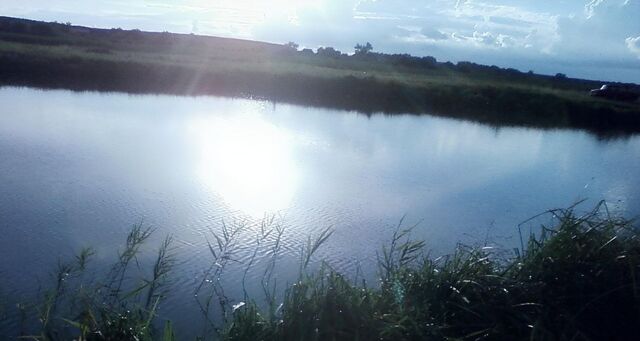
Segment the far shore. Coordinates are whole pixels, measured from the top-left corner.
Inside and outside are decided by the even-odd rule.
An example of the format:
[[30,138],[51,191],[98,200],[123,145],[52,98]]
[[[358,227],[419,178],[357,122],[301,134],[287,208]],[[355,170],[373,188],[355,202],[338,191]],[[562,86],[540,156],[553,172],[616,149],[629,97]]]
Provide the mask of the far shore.
[[589,96],[589,89],[599,87],[602,82],[568,78],[564,75],[546,76],[466,62],[456,64],[437,62],[431,57],[413,57],[406,55],[388,55],[366,51],[349,56],[327,47],[318,51],[296,50],[295,45],[282,45],[200,36],[135,31],[93,29],[69,25],[0,17],[0,86],[26,86],[42,88],[192,95],[213,95],[261,99],[305,105],[358,111],[363,113],[410,114],[428,114],[470,120],[498,126],[520,126],[542,128],[565,128],[582,129],[604,136],[628,135],[640,132],[640,103],[611,101]]

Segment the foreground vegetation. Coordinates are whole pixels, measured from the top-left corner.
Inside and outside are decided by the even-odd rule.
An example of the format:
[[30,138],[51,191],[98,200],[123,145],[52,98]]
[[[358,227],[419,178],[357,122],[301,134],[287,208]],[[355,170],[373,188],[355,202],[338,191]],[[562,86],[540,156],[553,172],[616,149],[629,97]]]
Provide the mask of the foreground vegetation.
[[287,289],[280,313],[261,312],[254,304],[237,311],[223,336],[231,340],[458,340],[498,339],[511,340],[627,340],[635,338],[640,330],[640,301],[637,271],[640,264],[640,243],[637,232],[628,221],[600,216],[597,210],[579,218],[570,210],[553,210],[559,224],[553,228],[542,227],[539,235],[531,236],[525,249],[513,259],[494,259],[487,249],[461,247],[452,255],[436,259],[424,258],[422,243],[405,239],[407,232],[398,230],[388,248],[383,249],[380,258],[380,287],[371,287],[353,282],[328,268],[309,274],[303,273],[298,281]]
[[546,76],[466,62],[438,62],[432,57],[414,57],[407,55],[390,55],[372,52],[370,47],[359,46],[355,54],[348,55],[331,48],[319,48],[316,52],[306,49],[299,51],[294,44],[281,45],[222,38],[116,29],[94,29],[66,24],[36,22],[28,20],[0,17],[0,85],[18,85],[79,90],[122,91],[136,93],[209,94],[239,97],[249,97],[366,112],[431,114],[468,119],[496,125],[514,125],[553,128],[582,128],[603,134],[632,133],[640,131],[640,104],[611,101],[589,97],[588,90],[602,86],[601,82],[568,78],[564,75]]
[[[245,293],[245,301],[234,305],[226,298],[222,284],[218,281],[208,288],[198,287],[195,292],[204,294],[197,302],[204,315],[209,314],[213,305],[220,304],[218,327],[204,330],[202,339],[249,340],[601,340],[633,340],[640,331],[640,286],[638,275],[640,263],[640,233],[631,221],[610,216],[605,205],[601,204],[585,215],[577,215],[573,208],[548,211],[556,225],[532,230],[525,241],[527,231],[521,230],[522,244],[510,258],[488,247],[459,247],[453,254],[433,259],[424,252],[423,243],[409,239],[410,230],[398,225],[391,241],[379,254],[379,282],[371,285],[360,279],[351,279],[335,271],[326,263],[313,271],[309,267],[313,254],[331,237],[331,231],[325,230],[316,239],[310,239],[301,256],[299,278],[286,288],[283,299],[278,299],[275,290],[273,267],[268,265],[263,276],[264,298],[252,298]],[[143,243],[152,231],[136,225],[131,232],[117,262],[101,280],[84,276],[92,251],[84,250],[71,262],[62,264],[54,277],[54,284],[35,305],[19,307],[24,321],[31,320],[22,337],[40,340],[149,340],[153,339],[174,340],[176,334],[169,321],[157,321],[156,311],[170,291],[167,281],[174,259],[170,237],[162,244],[148,279],[127,284],[126,275]],[[219,278],[237,246],[236,235],[243,227],[225,228],[218,234],[214,234],[209,245],[213,261],[204,278]],[[264,245],[274,257],[278,252],[283,229],[263,224],[256,236],[256,251],[243,265],[250,272],[259,248]]]

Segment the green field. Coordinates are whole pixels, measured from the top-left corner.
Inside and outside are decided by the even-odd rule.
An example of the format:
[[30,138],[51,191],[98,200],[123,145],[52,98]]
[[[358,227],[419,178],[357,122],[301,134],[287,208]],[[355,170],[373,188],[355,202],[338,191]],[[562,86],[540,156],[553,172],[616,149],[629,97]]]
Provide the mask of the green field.
[[418,58],[407,55],[392,55],[370,52],[348,55],[329,48],[315,52],[308,50],[299,51],[289,46],[241,40],[191,35],[91,28],[54,23],[45,23],[12,18],[0,17],[0,84],[79,90],[120,91],[139,93],[167,93],[191,95],[215,95],[255,98],[365,112],[428,114],[462,118],[497,125],[512,125],[548,128],[582,128],[605,135],[640,131],[640,102],[617,102],[590,97],[587,91],[601,86],[602,82],[568,78],[564,75],[546,76],[466,62],[453,63],[436,61],[433,57]]

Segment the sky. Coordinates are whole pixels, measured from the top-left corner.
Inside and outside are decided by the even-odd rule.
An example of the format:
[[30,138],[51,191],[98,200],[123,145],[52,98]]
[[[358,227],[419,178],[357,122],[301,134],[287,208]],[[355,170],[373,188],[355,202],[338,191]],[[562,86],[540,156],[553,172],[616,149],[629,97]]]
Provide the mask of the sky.
[[468,61],[548,74],[561,72],[573,77],[640,83],[640,0],[341,0],[280,0],[272,1],[242,0],[111,0],[97,1],[75,0],[0,0],[0,15],[20,17],[39,20],[65,22],[92,27],[134,29],[210,35],[283,43],[293,41],[304,47],[332,46],[344,52],[352,52],[356,43],[371,42],[375,51],[389,53],[408,53],[419,56],[434,56],[440,61]]

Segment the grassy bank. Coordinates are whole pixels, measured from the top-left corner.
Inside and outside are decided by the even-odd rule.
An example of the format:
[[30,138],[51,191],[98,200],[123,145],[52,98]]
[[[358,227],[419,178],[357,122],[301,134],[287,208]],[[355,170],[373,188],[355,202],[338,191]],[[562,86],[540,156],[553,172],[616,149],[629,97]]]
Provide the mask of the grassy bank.
[[552,128],[582,128],[603,134],[632,133],[640,131],[640,104],[609,101],[588,97],[588,89],[601,86],[600,82],[572,79],[561,75],[545,76],[463,62],[455,64],[437,62],[431,57],[418,58],[405,55],[389,55],[374,53],[347,55],[333,50],[297,51],[287,46],[239,40],[176,34],[118,30],[101,30],[68,25],[43,23],[0,17],[0,84],[79,90],[120,91],[135,93],[163,93],[197,95],[209,94],[236,97],[253,97],[299,104],[360,111],[365,112],[430,114],[468,119],[495,125],[510,125]]
[[389,246],[379,255],[381,285],[372,287],[350,280],[327,267],[315,273],[301,275],[299,281],[288,288],[280,311],[275,314],[261,311],[253,305],[237,310],[223,337],[229,340],[555,340],[627,340],[635,338],[640,330],[640,301],[637,271],[640,264],[640,244],[637,231],[627,221],[601,216],[595,211],[579,218],[572,210],[557,210],[552,213],[558,216],[558,225],[552,228],[542,227],[541,233],[531,237],[524,249],[513,259],[495,258],[487,249],[460,247],[454,254],[436,259],[425,257],[421,243],[406,239],[405,232],[398,230]]
[[[640,284],[637,276],[640,265],[640,233],[632,222],[609,215],[605,206],[601,205],[589,213],[578,215],[571,209],[548,211],[555,225],[522,232],[522,245],[510,257],[490,248],[461,246],[448,256],[432,258],[423,249],[423,243],[409,239],[409,231],[398,226],[390,243],[378,253],[379,283],[367,283],[352,274],[339,274],[327,262],[314,271],[308,267],[314,254],[332,235],[328,229],[309,241],[300,258],[299,279],[284,288],[284,296],[276,295],[273,268],[268,265],[262,277],[264,297],[245,296],[243,303],[229,301],[219,279],[206,289],[196,288],[197,303],[204,315],[210,314],[210,306],[219,306],[219,324],[202,332],[203,339],[250,340],[602,340],[631,340],[640,333]],[[86,249],[70,262],[62,263],[53,277],[53,284],[35,305],[18,307],[25,323],[31,321],[23,330],[24,337],[42,340],[63,340],[74,338],[85,340],[173,340],[180,331],[174,331],[169,321],[157,321],[156,311],[171,290],[168,284],[174,256],[170,237],[161,246],[148,278],[130,282],[126,280],[141,246],[152,231],[136,225],[129,235],[116,263],[103,278],[90,278],[85,275],[92,253]],[[240,228],[225,228],[219,234],[213,236],[209,245],[213,260],[205,278],[219,278],[231,260]],[[256,254],[262,245],[275,257],[280,247],[281,228],[262,225],[256,236],[256,251],[242,265],[246,273],[252,271]]]

